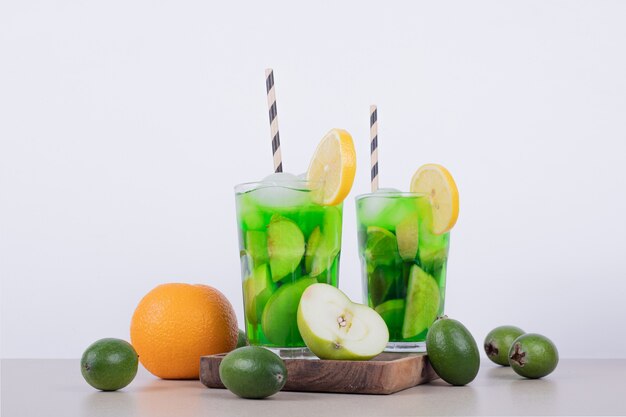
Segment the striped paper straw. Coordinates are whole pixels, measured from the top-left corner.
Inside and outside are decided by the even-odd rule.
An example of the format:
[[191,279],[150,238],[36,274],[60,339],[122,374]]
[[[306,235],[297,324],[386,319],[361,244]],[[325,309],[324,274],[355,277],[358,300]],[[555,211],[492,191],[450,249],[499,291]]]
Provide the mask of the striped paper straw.
[[276,98],[275,93],[273,69],[269,68],[265,70],[267,97],[272,143],[272,147],[274,166],[274,172],[276,173],[283,172],[282,159],[280,145],[280,140],[278,124]]
[[371,191],[375,193],[378,189],[378,138],[377,111],[377,107],[374,105],[370,105],[370,129],[371,173]]

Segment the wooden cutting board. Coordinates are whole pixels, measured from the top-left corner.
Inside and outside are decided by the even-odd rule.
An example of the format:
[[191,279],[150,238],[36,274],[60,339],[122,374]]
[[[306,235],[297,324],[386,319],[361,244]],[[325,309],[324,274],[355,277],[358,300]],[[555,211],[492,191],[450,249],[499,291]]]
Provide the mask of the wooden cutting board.
[[[336,393],[375,394],[390,394],[431,381],[438,378],[430,364],[427,355],[423,353],[389,353],[385,352],[368,361],[347,361],[308,359],[284,359],[287,370],[287,382],[283,389],[287,391],[329,392]],[[209,388],[225,388],[219,377],[219,365],[225,354],[201,357],[200,381]]]

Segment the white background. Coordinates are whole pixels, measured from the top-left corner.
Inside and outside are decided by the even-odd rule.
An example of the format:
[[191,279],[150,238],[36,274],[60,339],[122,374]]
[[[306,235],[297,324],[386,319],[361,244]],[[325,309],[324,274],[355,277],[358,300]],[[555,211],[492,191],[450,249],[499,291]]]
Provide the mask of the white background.
[[439,162],[451,169],[461,192],[461,214],[451,242],[446,312],[470,328],[480,344],[491,327],[511,323],[553,338],[563,357],[626,357],[626,337],[624,333],[626,276],[626,1],[468,1],[394,4],[386,2],[318,2],[306,8],[293,2],[125,1],[5,1],[0,6],[0,244],[2,357],[79,357],[86,346],[101,337],[129,338],[129,320],[139,299],[156,284],[174,281],[211,284],[226,294],[242,319],[242,310],[233,185],[265,177],[272,168],[263,68],[274,67],[285,170],[303,173],[319,139],[333,126],[351,131],[358,153],[357,180],[345,207],[340,286],[351,298],[361,299],[353,196],[368,191],[368,106],[379,105],[381,186],[408,189],[411,174],[424,162]]

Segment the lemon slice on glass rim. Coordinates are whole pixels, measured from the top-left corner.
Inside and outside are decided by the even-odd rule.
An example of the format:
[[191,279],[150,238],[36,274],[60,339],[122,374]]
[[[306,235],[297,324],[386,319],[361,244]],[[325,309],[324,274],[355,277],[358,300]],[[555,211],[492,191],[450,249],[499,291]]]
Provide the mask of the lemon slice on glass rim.
[[353,185],[356,169],[356,153],[352,137],[348,132],[342,129],[332,129],[320,141],[310,163],[307,173],[307,180],[311,182],[314,189],[313,195],[314,201],[322,205],[336,205],[342,202],[348,195]]
[[459,210],[459,193],[455,182],[449,171],[444,167],[438,164],[425,164],[418,169],[412,177],[410,190],[412,192],[425,194],[429,196],[431,204],[433,216],[433,233],[440,235],[447,232],[453,228],[458,218]]

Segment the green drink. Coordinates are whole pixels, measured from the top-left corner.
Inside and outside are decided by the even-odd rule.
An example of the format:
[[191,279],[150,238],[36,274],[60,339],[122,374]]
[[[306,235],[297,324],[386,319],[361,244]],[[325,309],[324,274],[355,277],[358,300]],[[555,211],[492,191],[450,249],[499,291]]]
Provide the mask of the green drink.
[[319,282],[337,286],[341,241],[342,205],[324,206],[314,202],[310,182],[295,180],[291,177],[288,182],[266,181],[236,186],[236,198],[246,331],[250,344],[275,348],[283,354],[293,348],[295,352],[305,353],[305,346],[297,327],[297,308],[303,291],[311,284]]
[[387,324],[390,336],[387,350],[422,351],[425,347],[424,343],[428,329],[438,316],[443,315],[445,291],[446,269],[449,245],[449,232],[438,235],[433,232],[433,216],[430,199],[423,194],[391,191],[380,191],[357,197],[356,202],[360,259],[362,264],[363,286],[368,305],[374,308],[383,318]]

